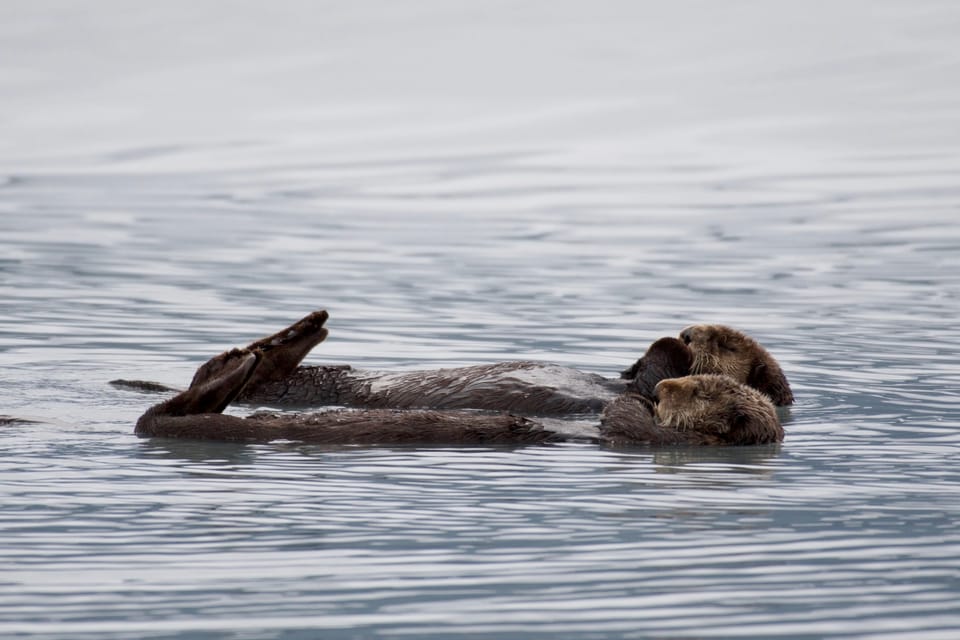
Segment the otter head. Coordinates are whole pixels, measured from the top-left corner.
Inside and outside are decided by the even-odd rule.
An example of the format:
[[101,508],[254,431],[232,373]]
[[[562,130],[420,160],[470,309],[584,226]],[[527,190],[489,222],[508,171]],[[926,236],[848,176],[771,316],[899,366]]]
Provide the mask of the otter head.
[[629,369],[622,373],[621,377],[631,379],[628,388],[651,400],[654,396],[654,389],[661,380],[689,375],[693,360],[693,355],[683,342],[675,338],[666,337],[657,340],[649,347],[644,355]]
[[723,325],[692,325],[680,332],[680,338],[689,348],[693,357],[692,374],[723,374],[760,391],[765,394],[777,405],[783,406],[792,404],[794,399],[790,386],[778,362],[759,343],[740,331]]
[[665,426],[684,431],[696,431],[711,441],[720,444],[760,444],[782,441],[783,433],[775,408],[767,396],[724,375],[712,374],[701,374],[660,381],[655,388],[657,403],[655,409],[657,419]]

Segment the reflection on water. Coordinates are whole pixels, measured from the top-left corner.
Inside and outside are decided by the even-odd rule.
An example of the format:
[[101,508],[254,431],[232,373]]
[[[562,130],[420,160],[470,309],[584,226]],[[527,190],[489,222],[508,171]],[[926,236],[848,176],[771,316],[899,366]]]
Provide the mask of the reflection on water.
[[[550,637],[952,637],[960,628],[960,549],[957,456],[960,445],[960,334],[953,321],[960,307],[960,154],[955,6],[849,1],[825,7],[700,3],[525,6],[420,2],[398,10],[361,3],[322,8],[294,1],[275,8],[106,4],[84,11],[35,3],[14,8],[0,26],[0,138],[0,413],[36,422],[0,422],[0,635],[79,638]],[[260,446],[135,439],[131,426],[154,397],[111,388],[111,378],[149,378],[182,386],[209,355],[275,330],[315,308],[329,308],[331,336],[309,359],[393,370],[537,358],[615,376],[654,339],[694,322],[724,322],[754,333],[782,362],[799,401],[784,417],[788,439],[778,448],[609,450],[586,444],[509,448],[326,448],[285,443]]]

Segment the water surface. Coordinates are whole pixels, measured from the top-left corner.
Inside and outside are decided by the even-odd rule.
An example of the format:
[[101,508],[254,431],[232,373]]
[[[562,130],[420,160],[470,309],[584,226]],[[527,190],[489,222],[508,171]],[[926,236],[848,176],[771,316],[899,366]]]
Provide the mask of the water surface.
[[[0,31],[0,413],[38,421],[0,427],[0,636],[53,638],[341,638],[954,637],[960,630],[960,366],[960,183],[959,11],[952,3],[849,2],[814,5],[778,3],[455,3],[231,4],[13,3]],[[284,443],[254,446],[136,439],[132,424],[156,398],[108,386],[118,376],[183,384],[210,355],[265,335],[318,308],[330,310],[330,337],[309,359],[393,370],[536,358],[615,376],[654,339],[694,322],[722,322],[748,330],[780,359],[797,395],[781,447],[612,451],[586,444],[518,448],[323,448]]]

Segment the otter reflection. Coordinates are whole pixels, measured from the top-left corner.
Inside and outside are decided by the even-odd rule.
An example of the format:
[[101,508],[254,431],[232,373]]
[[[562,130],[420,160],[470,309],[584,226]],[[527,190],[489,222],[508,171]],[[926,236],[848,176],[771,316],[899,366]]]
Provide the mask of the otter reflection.
[[[288,379],[307,352],[326,337],[326,312],[317,312],[284,330],[241,349],[235,349],[216,356],[199,368],[188,389],[149,409],[137,422],[137,435],[252,442],[283,440],[331,444],[457,444],[502,443],[517,444],[559,442],[569,438],[532,418],[503,413],[486,413],[462,410],[427,410],[371,408],[300,414],[259,413],[243,418],[221,414],[250,385]],[[765,396],[723,375],[686,375],[693,357],[684,343],[671,337],[656,341],[637,364],[637,377],[606,407],[593,440],[611,445],[662,444],[760,444],[780,441],[784,435],[771,402]]]

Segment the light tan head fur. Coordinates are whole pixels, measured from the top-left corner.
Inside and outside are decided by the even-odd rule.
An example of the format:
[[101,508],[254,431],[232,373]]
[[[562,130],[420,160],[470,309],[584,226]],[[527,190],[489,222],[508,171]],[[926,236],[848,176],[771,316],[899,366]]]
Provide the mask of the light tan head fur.
[[778,362],[756,341],[738,330],[722,325],[692,325],[680,332],[680,338],[689,348],[693,356],[692,374],[723,374],[764,393],[777,405],[783,406],[793,404],[793,395],[788,382]]
[[701,374],[664,380],[656,386],[657,403],[655,410],[657,418],[661,424],[685,432],[696,431],[718,444],[759,444],[782,441],[783,430],[776,413],[775,407],[767,396],[724,375],[712,374]]

